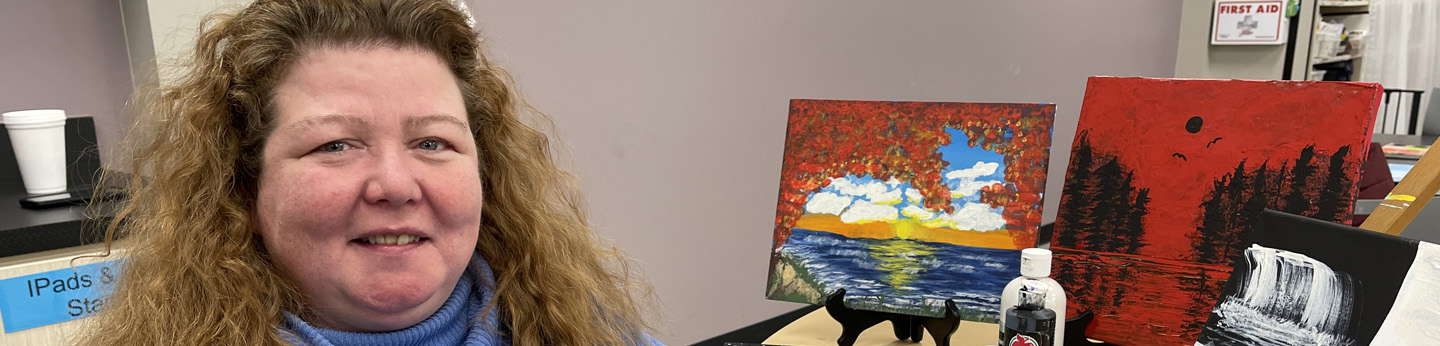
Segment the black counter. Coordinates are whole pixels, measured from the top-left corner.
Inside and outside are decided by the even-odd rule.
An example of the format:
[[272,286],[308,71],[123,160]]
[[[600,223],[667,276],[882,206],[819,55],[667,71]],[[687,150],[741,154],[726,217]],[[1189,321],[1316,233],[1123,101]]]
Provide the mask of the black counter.
[[[96,243],[103,240],[103,229],[109,221],[110,207],[103,205],[92,208],[81,206],[60,207],[40,210],[23,209],[18,200],[27,197],[7,132],[0,128],[0,257],[4,257]],[[101,169],[93,119],[89,117],[68,118],[65,126],[67,153],[67,182],[70,188],[93,185]]]

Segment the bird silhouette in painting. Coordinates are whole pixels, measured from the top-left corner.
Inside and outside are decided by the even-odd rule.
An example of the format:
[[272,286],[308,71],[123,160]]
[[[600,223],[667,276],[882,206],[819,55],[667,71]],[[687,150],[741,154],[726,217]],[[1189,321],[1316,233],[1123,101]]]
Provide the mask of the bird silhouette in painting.
[[[1187,132],[1194,134],[1200,132],[1203,128],[1204,119],[1198,116],[1193,116],[1187,120],[1185,127]],[[1175,157],[1187,162],[1189,161],[1184,154],[1176,152],[1177,153],[1172,153],[1172,157]],[[1206,144],[1206,148],[1210,148],[1214,144],[1221,140],[1223,137],[1216,137]]]

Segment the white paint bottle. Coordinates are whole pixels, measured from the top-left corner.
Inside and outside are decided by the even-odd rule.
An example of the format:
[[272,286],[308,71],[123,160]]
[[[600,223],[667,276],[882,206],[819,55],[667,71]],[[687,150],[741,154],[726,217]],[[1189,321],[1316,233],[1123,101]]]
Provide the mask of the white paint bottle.
[[[1021,251],[1020,273],[1022,277],[1017,277],[1007,284],[1002,293],[1001,305],[999,311],[1003,312],[1018,305],[1020,301],[1020,293],[1022,282],[1028,279],[1041,281],[1049,285],[1048,292],[1045,296],[1045,308],[1054,311],[1056,316],[1055,346],[1063,346],[1065,340],[1066,296],[1065,292],[1058,282],[1048,276],[1051,274],[1052,253],[1049,249],[1029,248]],[[999,322],[1002,333],[1005,329],[1003,316]]]

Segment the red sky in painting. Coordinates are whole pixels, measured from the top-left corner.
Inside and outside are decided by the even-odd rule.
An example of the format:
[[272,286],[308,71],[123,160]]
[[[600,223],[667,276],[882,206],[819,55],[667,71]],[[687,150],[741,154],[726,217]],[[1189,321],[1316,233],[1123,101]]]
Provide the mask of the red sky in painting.
[[[1181,80],[1095,77],[1089,80],[1077,131],[1088,131],[1091,144],[1096,151],[1116,154],[1124,165],[1135,171],[1134,184],[1135,188],[1149,188],[1151,200],[1144,241],[1149,245],[1138,250],[1140,255],[1182,260],[1191,245],[1185,235],[1194,231],[1201,203],[1213,181],[1230,172],[1239,164],[1237,157],[1248,157],[1247,170],[1268,160],[1274,166],[1295,159],[1305,146],[1315,143],[1317,153],[1329,155],[1342,146],[1351,145],[1351,157],[1363,157],[1371,133],[1370,118],[1362,116],[1372,104],[1363,97],[1341,97],[1358,94],[1380,95],[1363,83],[1296,83],[1261,81]],[[1187,131],[1187,122],[1198,115],[1204,122],[1197,134]]]

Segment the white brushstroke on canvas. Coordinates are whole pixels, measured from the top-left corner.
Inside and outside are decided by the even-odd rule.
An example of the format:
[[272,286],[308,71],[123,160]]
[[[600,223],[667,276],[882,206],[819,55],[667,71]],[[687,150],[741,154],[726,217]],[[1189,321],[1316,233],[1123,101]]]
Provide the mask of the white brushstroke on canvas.
[[976,181],[976,178],[995,174],[999,167],[999,163],[991,162],[977,162],[970,168],[957,170],[948,172],[944,176],[947,180],[947,184],[951,189],[952,198],[960,198],[974,195],[983,187],[995,184],[1003,184],[1003,181],[991,180]]
[[893,222],[898,219],[898,209],[892,206],[876,204],[863,200],[857,200],[847,209],[840,216],[842,222],[848,223]]
[[901,209],[901,214],[912,219],[924,221],[929,220],[935,217],[937,213],[928,210],[917,205],[909,205]]
[[[1348,316],[1338,316],[1342,302],[1337,300],[1352,292],[1343,292],[1345,286],[1328,266],[1303,254],[1280,250],[1269,249],[1258,246],[1252,246],[1257,263],[1287,263],[1291,266],[1261,266],[1251,275],[1259,280],[1249,280],[1245,289],[1245,303],[1250,306],[1277,306],[1276,301],[1288,308],[1303,307],[1299,320],[1305,325],[1322,329],[1334,329],[1338,322],[1348,322]],[[1295,268],[1302,268],[1300,273],[1295,272]],[[1293,294],[1301,291],[1305,294]],[[1309,273],[1302,272],[1309,268]]]
[[991,175],[995,173],[999,165],[998,163],[988,162],[976,162],[974,166],[970,168],[952,171],[945,174],[945,178],[952,180],[974,179],[983,176]]
[[898,188],[892,190],[890,186],[899,184],[898,180],[892,179],[886,182],[872,181],[858,184],[851,180],[845,177],[839,177],[830,179],[830,185],[841,195],[864,198],[869,200],[873,203],[880,204],[892,205],[900,203],[903,190]]
[[1004,184],[1000,181],[987,180],[989,181],[964,181],[951,184],[956,187],[951,190],[952,198],[975,195],[981,188],[996,184]]
[[872,203],[883,205],[896,205],[902,202],[902,190],[898,189],[894,190],[891,190],[881,194],[873,195],[866,195]]
[[1416,256],[1409,269],[1392,306],[1371,345],[1440,345],[1440,245],[1421,242],[1417,250]]
[[912,188],[908,188],[903,192],[909,203],[919,205],[923,205],[924,198],[922,194],[916,189]]
[[968,203],[951,214],[942,214],[931,220],[923,222],[922,225],[930,227],[942,227],[963,230],[986,231],[1000,230],[1005,228],[1005,221],[998,211],[990,208],[987,204],[977,203]]
[[1348,274],[1334,271],[1326,264],[1302,254],[1252,244],[1245,254],[1249,269],[1248,274],[1232,276],[1231,280],[1238,280],[1238,292],[1222,297],[1212,312],[1213,318],[1202,333],[1197,345],[1217,344],[1270,345],[1348,345],[1354,342],[1349,336],[1355,296],[1355,282]]
[[838,195],[838,194],[827,192],[820,192],[810,197],[805,206],[806,211],[813,214],[825,214],[840,215],[844,209],[850,206],[853,200],[852,198]]

